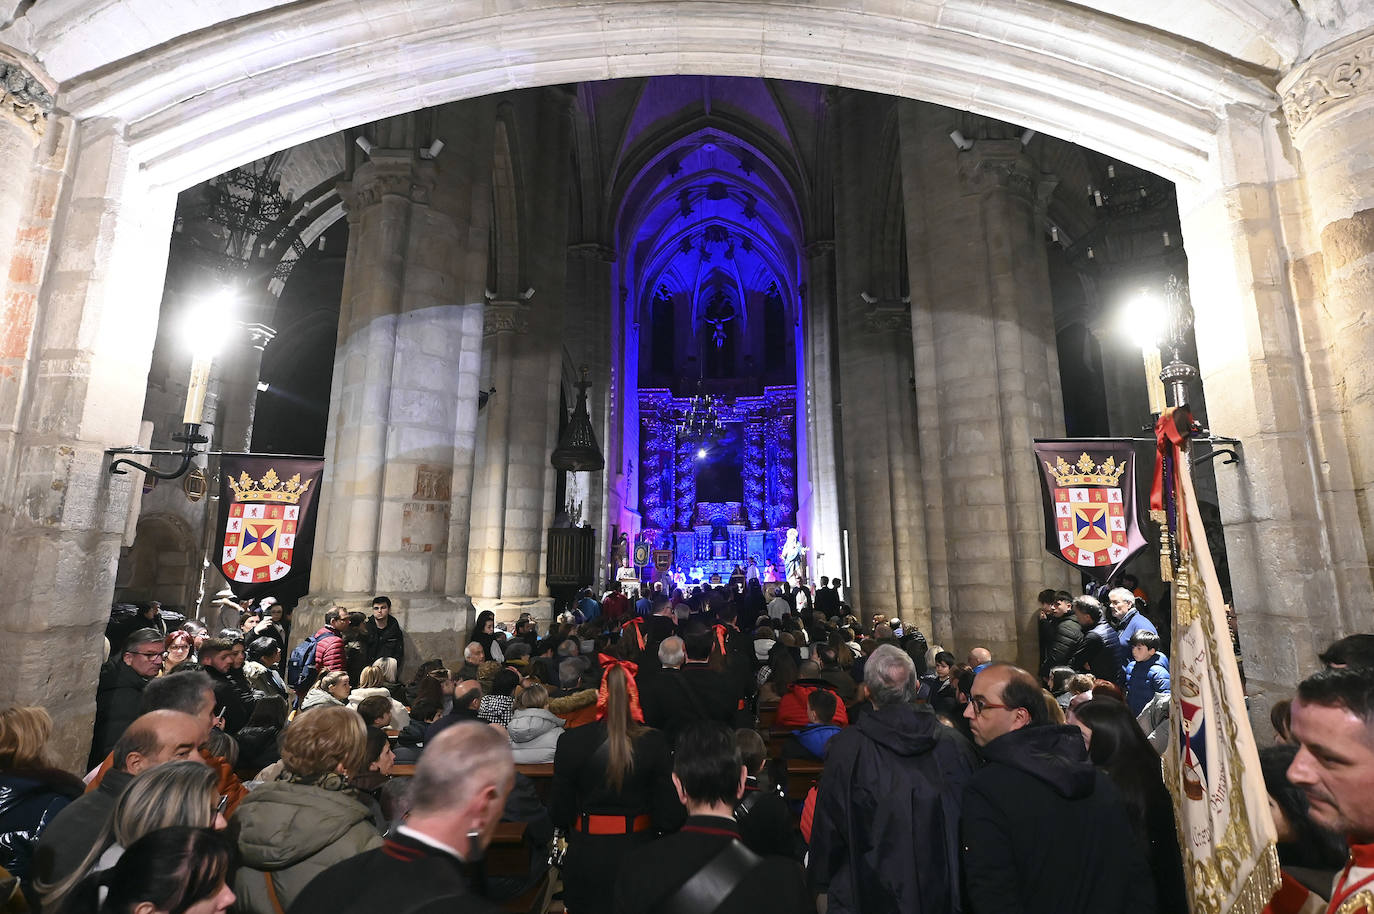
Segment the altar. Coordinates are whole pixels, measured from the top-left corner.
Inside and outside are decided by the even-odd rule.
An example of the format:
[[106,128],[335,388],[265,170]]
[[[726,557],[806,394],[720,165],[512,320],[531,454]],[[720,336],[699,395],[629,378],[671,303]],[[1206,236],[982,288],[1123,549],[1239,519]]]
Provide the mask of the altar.
[[655,548],[673,550],[673,566],[690,577],[698,569],[703,580],[727,580],[736,566],[744,568],[753,557],[761,575],[770,562],[781,569],[780,553],[788,528],[796,523],[796,487],[795,386],[766,386],[760,396],[741,396],[719,401],[720,430],[706,437],[682,434],[680,420],[690,407],[688,398],[675,397],[665,388],[640,391],[641,441],[640,505],[644,526],[639,537]]

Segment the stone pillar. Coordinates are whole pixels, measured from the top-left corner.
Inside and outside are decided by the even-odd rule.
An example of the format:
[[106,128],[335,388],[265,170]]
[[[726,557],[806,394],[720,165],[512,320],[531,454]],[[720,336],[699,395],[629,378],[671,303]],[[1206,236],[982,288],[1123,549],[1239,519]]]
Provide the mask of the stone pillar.
[[[371,153],[361,157],[341,190],[350,218],[350,244],[341,310],[312,588],[312,617],[296,623],[305,631],[328,601],[361,608],[378,592],[392,597],[398,619],[426,658],[454,654],[451,633],[469,625],[470,605],[465,593],[467,508],[471,490],[471,472],[490,200],[491,105],[478,100],[443,107],[422,120],[411,114],[369,126],[364,132],[376,137]],[[419,153],[434,137],[452,139],[438,159],[424,159]]]
[[903,251],[900,244],[900,179],[894,172],[891,149],[870,141],[864,134],[890,115],[892,100],[861,93],[841,92],[832,107],[838,139],[835,166],[835,280],[837,365],[842,411],[835,437],[843,440],[844,522],[850,534],[847,590],[857,611],[867,618],[879,612],[911,620],[928,632],[930,624],[923,499],[915,446],[915,403],[909,382],[914,369],[909,338],[910,304],[902,299],[901,274]]
[[948,580],[948,604],[936,613],[948,615],[952,639],[961,646],[985,645],[997,656],[1034,666],[1038,650],[1034,619],[1035,595],[1041,588],[1067,586],[1072,571],[1045,552],[1039,479],[1030,447],[1032,439],[1063,434],[1063,419],[1048,269],[1036,215],[1054,181],[1040,174],[1018,140],[979,139],[969,151],[957,150],[948,139],[956,113],[912,102],[900,102],[901,155],[912,278],[913,325],[921,457],[932,518],[928,541],[937,580]]
[[809,540],[813,572],[817,576],[846,578],[841,532],[839,491],[842,442],[837,434],[835,344],[836,325],[835,288],[835,246],[832,240],[810,242],[805,249],[807,272],[805,291],[801,305],[806,328],[805,367],[805,424],[809,479],[799,481],[799,494],[803,494],[798,512],[810,519]]
[[[131,490],[142,481],[137,474],[110,477],[105,449],[137,442],[174,209],[175,195],[143,187],[119,123],[92,121],[60,127],[71,137],[72,151],[64,178],[64,206],[53,222],[52,244],[37,310],[40,317],[24,361],[25,384],[12,421],[12,441],[0,487],[0,581],[9,598],[0,616],[0,706],[41,703],[56,719],[55,748],[58,758],[75,765],[87,753],[94,710],[94,686]],[[34,224],[42,215],[33,211],[20,216],[20,224]]]
[[[1322,281],[1308,285],[1308,293],[1320,296],[1327,316],[1324,335],[1330,346],[1317,383],[1336,386],[1351,475],[1349,490],[1343,485],[1331,494],[1337,500],[1353,499],[1363,537],[1364,557],[1345,554],[1342,571],[1367,583],[1374,554],[1374,364],[1374,323],[1369,315],[1374,296],[1374,88],[1366,75],[1374,63],[1374,28],[1370,28],[1325,47],[1284,77],[1280,84],[1289,131],[1299,154],[1307,192],[1310,231],[1318,249],[1305,269]],[[1345,633],[1368,630],[1368,612],[1342,618]]]
[[610,564],[611,534],[610,525],[618,519],[623,506],[615,477],[623,474],[626,456],[621,451],[619,436],[612,437],[611,409],[618,391],[616,374],[612,362],[610,345],[611,291],[616,254],[613,248],[599,243],[585,242],[569,245],[568,250],[568,301],[564,326],[568,348],[576,369],[587,368],[591,387],[588,392],[588,406],[593,428],[606,460],[606,470],[590,475],[590,489],[584,516],[596,529],[600,572],[607,574],[606,584],[614,578]]
[[[1313,254],[1303,258],[1302,182],[1285,161],[1284,145],[1268,112],[1234,108],[1218,128],[1214,170],[1194,182],[1179,182],[1179,207],[1196,318],[1195,333],[1211,428],[1242,440],[1242,463],[1215,468],[1241,644],[1244,649],[1252,715],[1260,720],[1273,700],[1291,697],[1293,685],[1316,666],[1316,653],[1337,635],[1372,629],[1374,600],[1366,559],[1365,537],[1357,515],[1340,398],[1339,364],[1333,362],[1324,302],[1310,281]],[[1286,267],[1274,253],[1286,249],[1296,258]]]

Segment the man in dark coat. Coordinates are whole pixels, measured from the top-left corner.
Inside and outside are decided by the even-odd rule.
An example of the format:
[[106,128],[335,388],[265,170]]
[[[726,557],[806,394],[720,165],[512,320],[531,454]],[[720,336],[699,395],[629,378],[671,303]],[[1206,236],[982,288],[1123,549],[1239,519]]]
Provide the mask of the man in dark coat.
[[[782,856],[759,856],[743,847],[733,810],[744,791],[747,774],[732,729],[715,721],[690,723],[680,735],[673,767],[673,783],[689,817],[680,830],[627,853],[615,886],[615,914],[649,914],[689,897],[694,901],[685,908],[709,914],[757,914],[761,911],[795,914],[815,911],[799,863]],[[738,865],[747,869],[742,877],[729,886],[716,872],[737,854]]]
[[164,636],[154,629],[144,628],[131,633],[126,640],[125,649],[119,657],[113,658],[102,667],[97,687],[95,725],[88,767],[93,768],[105,758],[121,735],[138,716],[142,690],[158,673],[164,657]]
[[236,649],[227,639],[213,638],[203,642],[199,655],[204,670],[210,677],[213,683],[217,712],[224,720],[223,730],[230,735],[237,733],[246,723],[252,709],[250,704],[245,702],[237,684],[230,675]]
[[[966,892],[964,910],[973,914],[1086,914],[1109,911],[1151,914],[1156,910],[1154,883],[1144,850],[1135,837],[1123,800],[1107,775],[1092,765],[1077,727],[1051,724],[1039,683],[1027,672],[1009,664],[995,664],[976,675],[965,716],[988,764],[974,774],[964,794],[961,825]],[[1062,843],[1047,839],[1047,826],[1057,835],[1073,835],[1073,866],[1065,867]]]
[[875,707],[830,740],[824,769],[818,789],[808,868],[813,888],[828,894],[828,910],[834,914],[881,912],[951,912],[960,910],[958,828],[961,792],[973,771],[975,759],[972,749],[956,732],[940,724],[934,714],[912,707],[919,683],[911,657],[893,645],[882,645],[868,658],[864,681]]
[[1117,661],[1115,649],[1118,639],[1117,632],[1106,619],[1104,609],[1098,600],[1090,596],[1082,596],[1073,601],[1073,614],[1084,634],[1082,641],[1068,663],[1078,672],[1090,672],[1097,677],[1113,682],[1117,679]]
[[209,726],[207,721],[179,711],[165,710],[151,711],[135,719],[115,743],[113,763],[96,788],[83,794],[62,810],[43,831],[34,857],[33,878],[52,885],[72,874],[101,836],[119,795],[135,777],[164,763],[198,758],[197,749],[205,741]]
[[447,729],[425,748],[410,787],[411,809],[405,823],[398,826],[382,846],[331,866],[311,881],[291,905],[289,914],[337,914],[342,911],[383,910],[391,914],[495,914],[500,910],[472,892],[465,873],[469,861],[480,859],[498,824],[514,780],[514,765],[509,743],[494,727],[467,721]]
[[361,628],[361,635],[364,657],[369,665],[380,658],[390,657],[396,660],[398,677],[404,660],[404,633],[399,623],[391,614],[391,602],[388,596],[376,596],[372,602],[372,615],[366,619]]
[[1047,676],[1050,670],[1056,666],[1069,665],[1084,639],[1084,630],[1073,613],[1072,606],[1067,593],[1059,592],[1049,610],[1049,617],[1046,624],[1042,629],[1045,638],[1043,656],[1040,671],[1042,678]]
[[656,653],[662,668],[655,670],[641,669],[637,682],[645,724],[663,731],[671,747],[675,742],[678,732],[693,721],[715,719],[708,704],[687,679],[682,669],[686,657],[683,639],[672,635],[659,645]]

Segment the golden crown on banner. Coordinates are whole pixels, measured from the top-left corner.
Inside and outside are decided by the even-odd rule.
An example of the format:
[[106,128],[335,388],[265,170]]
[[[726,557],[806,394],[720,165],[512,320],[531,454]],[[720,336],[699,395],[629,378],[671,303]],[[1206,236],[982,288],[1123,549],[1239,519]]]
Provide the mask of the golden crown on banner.
[[1057,458],[1055,465],[1045,461],[1045,466],[1060,487],[1091,485],[1096,486],[1117,486],[1125,468],[1125,463],[1118,464],[1111,455],[1101,464],[1096,463],[1085,451],[1075,464],[1070,464],[1062,457]]
[[270,502],[296,504],[311,485],[311,479],[301,483],[301,476],[298,472],[285,482],[279,479],[274,469],[269,468],[267,472],[261,479],[255,480],[246,472],[242,472],[238,480],[229,479],[229,485],[233,490],[237,501]]

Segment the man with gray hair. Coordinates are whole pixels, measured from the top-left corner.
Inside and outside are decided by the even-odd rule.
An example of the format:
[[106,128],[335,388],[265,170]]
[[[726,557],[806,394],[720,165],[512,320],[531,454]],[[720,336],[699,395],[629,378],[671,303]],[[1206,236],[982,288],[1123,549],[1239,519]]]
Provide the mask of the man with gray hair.
[[686,649],[682,637],[672,635],[662,640],[657,649],[657,655],[661,668],[656,671],[642,665],[636,680],[645,724],[664,731],[671,745],[675,743],[677,733],[690,722],[709,718],[704,703],[683,674],[682,667],[686,659]]
[[830,740],[817,795],[808,870],[813,889],[828,894],[828,912],[846,914],[857,912],[898,911],[909,913],[960,911],[958,828],[962,790],[975,769],[973,748],[953,730],[940,724],[933,713],[914,705],[919,683],[913,660],[894,645],[880,645],[867,660],[863,677],[874,708]]
[[513,756],[504,729],[474,722],[463,722],[446,729],[427,746],[410,785],[410,815],[381,846],[331,866],[310,882],[289,909],[291,914],[332,914],[348,910],[385,910],[390,914],[417,914],[438,911],[461,911],[467,914],[495,914],[500,910],[472,892],[465,876],[464,867],[482,857],[499,821],[515,778]]

